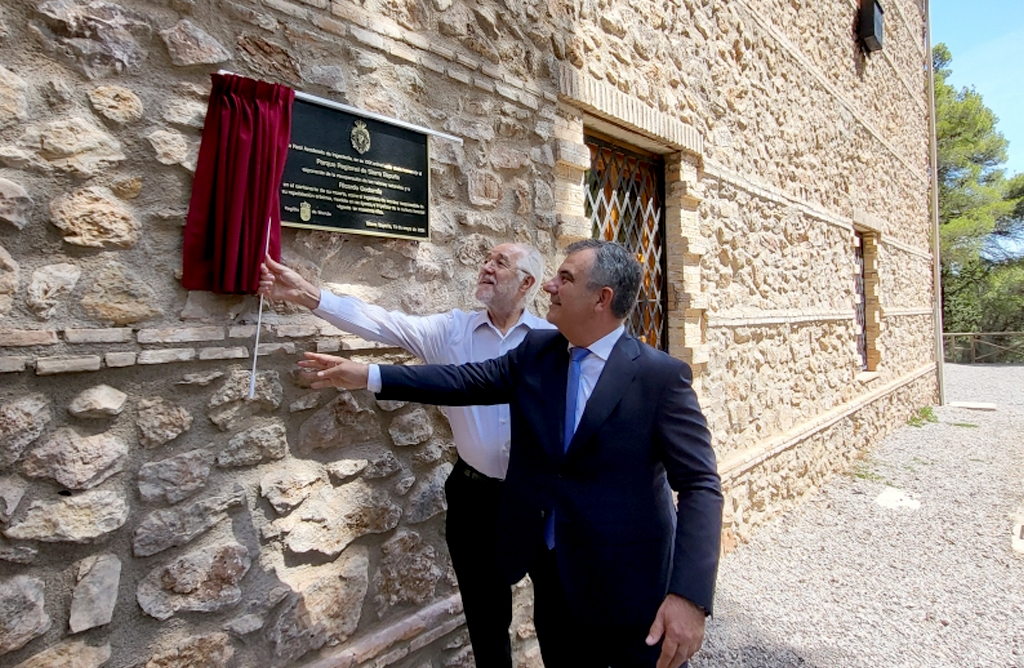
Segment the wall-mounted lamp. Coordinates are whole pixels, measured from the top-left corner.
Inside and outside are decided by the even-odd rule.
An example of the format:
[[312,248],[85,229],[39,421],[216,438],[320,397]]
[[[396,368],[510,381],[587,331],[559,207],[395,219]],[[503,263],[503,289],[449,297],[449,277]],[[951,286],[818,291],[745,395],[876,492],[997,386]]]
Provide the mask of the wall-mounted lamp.
[[859,36],[866,51],[871,52],[881,50],[883,45],[883,17],[884,11],[879,0],[861,0],[859,24]]

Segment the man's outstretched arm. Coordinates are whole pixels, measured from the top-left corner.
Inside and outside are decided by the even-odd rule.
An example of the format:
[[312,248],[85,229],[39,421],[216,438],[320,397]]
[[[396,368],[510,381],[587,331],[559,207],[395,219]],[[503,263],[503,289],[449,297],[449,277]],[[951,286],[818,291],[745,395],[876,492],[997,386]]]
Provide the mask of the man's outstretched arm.
[[512,392],[512,370],[514,350],[502,357],[481,362],[458,365],[430,365],[414,366],[392,365],[367,365],[336,356],[307,352],[298,364],[305,370],[316,374],[311,387],[318,389],[330,387],[349,390],[368,389],[377,392],[382,399],[393,399],[448,406],[471,405],[484,405],[509,403]]

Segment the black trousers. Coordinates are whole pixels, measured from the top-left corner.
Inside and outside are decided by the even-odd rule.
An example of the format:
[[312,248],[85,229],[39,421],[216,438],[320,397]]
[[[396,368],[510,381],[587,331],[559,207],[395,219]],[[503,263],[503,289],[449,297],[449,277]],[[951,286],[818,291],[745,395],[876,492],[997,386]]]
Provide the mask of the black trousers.
[[511,587],[497,562],[498,515],[501,497],[502,481],[484,476],[459,459],[445,484],[447,505],[446,538],[462,598],[466,620],[477,668],[512,668],[509,631],[512,617],[512,600]]
[[567,601],[556,559],[557,545],[554,550],[542,549],[530,573],[534,588],[534,622],[545,668],[655,668],[660,652],[660,643],[652,647],[645,643],[651,623],[608,626],[595,625],[582,620]]

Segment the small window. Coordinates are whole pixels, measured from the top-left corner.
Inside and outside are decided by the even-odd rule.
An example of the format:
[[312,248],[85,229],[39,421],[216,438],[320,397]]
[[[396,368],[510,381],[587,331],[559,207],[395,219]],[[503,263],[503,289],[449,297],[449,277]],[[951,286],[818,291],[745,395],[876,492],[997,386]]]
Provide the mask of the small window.
[[655,348],[667,350],[666,285],[664,242],[664,163],[661,157],[638,149],[621,146],[606,139],[588,134],[584,139],[591,152],[591,167],[586,174],[586,214],[591,221],[593,238],[618,242],[635,254],[644,271],[637,304],[626,325],[630,333]]

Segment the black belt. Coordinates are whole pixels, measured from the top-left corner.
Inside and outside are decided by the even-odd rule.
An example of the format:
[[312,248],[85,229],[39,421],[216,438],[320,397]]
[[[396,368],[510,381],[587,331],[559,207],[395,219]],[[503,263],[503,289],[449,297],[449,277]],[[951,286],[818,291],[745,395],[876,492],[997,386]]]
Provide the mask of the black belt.
[[466,477],[472,480],[495,483],[502,483],[501,479],[490,477],[478,471],[460,458],[455,463],[452,474]]

